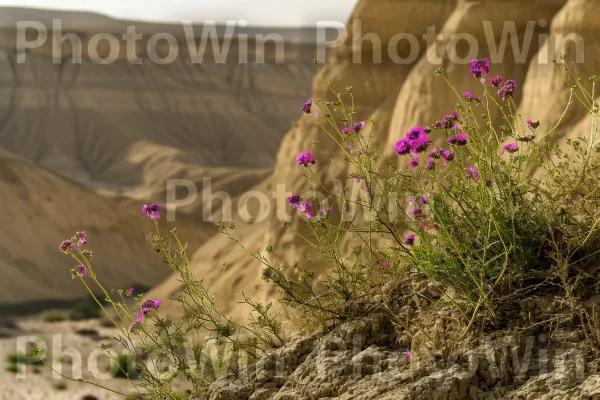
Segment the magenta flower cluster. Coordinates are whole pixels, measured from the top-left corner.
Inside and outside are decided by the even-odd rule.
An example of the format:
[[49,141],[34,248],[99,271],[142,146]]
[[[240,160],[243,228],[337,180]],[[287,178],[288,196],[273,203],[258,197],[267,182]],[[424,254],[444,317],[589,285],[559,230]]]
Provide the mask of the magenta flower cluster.
[[516,89],[516,82],[513,80],[507,80],[506,83],[500,75],[495,78],[490,79],[490,85],[498,88],[498,94],[503,101],[505,101],[513,97]]
[[144,322],[145,316],[154,310],[157,310],[160,306],[162,304],[161,301],[155,298],[150,299],[145,301],[140,304],[140,311],[135,312],[134,315],[135,322],[138,324],[142,324]]
[[464,133],[462,133],[448,139],[448,143],[452,145],[461,146],[466,145],[468,142],[468,135]]
[[75,248],[87,244],[87,235],[85,231],[77,232],[72,238],[62,241],[59,246],[59,250],[66,254],[70,253],[70,252],[75,250]]
[[481,104],[482,100],[480,97],[475,97],[471,92],[467,92],[463,93],[463,98],[469,102],[474,101]]
[[478,59],[473,59],[471,62],[471,67],[470,72],[474,77],[478,79],[482,79],[485,76],[490,73],[489,60],[486,58],[480,60]]
[[365,125],[365,121],[360,121],[352,125],[352,130],[353,132],[358,134]]
[[312,99],[308,101],[302,106],[302,112],[306,114],[310,114],[311,112],[312,104],[313,106],[314,102]]
[[293,208],[297,208],[302,212],[303,212],[308,219],[311,219],[313,216],[312,206],[313,206],[312,202],[308,201],[309,202],[302,202],[302,198],[301,196],[296,194],[297,195],[292,195],[288,197],[288,201],[292,207]]
[[414,127],[405,134],[405,137],[397,142],[395,148],[396,152],[401,155],[410,154],[408,153],[418,154],[423,152],[427,150],[430,145],[432,141],[427,135],[425,129],[419,126],[420,127]]
[[149,218],[153,219],[157,219],[161,218],[159,213],[162,209],[161,205],[155,204],[149,204],[151,205],[146,205],[142,206],[141,210],[144,214],[145,212]]
[[518,147],[517,143],[511,143],[504,145],[502,148],[501,154],[505,154],[505,152],[512,153],[514,153],[518,151]]
[[72,279],[74,279],[78,276],[79,277],[83,277],[87,275],[88,275],[88,270],[86,266],[79,264],[72,270]]
[[313,164],[317,163],[316,162],[313,157],[312,152],[306,152],[308,153],[303,153],[299,154],[296,158],[297,164],[299,166],[306,166]]
[[442,121],[438,121],[433,125],[438,129],[451,129],[455,127],[456,126],[456,122],[459,121],[459,116],[458,112],[454,111],[450,114],[445,116]]
[[470,166],[468,167],[467,168],[468,174],[467,176],[475,180],[476,181],[480,181],[480,179],[481,179],[478,171],[475,166]]

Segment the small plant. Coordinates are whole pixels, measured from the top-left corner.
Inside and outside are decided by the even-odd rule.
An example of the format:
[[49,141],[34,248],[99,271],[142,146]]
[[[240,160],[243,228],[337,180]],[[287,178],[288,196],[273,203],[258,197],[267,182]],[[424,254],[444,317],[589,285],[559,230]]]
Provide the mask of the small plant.
[[99,319],[102,315],[102,311],[97,305],[87,301],[83,302],[79,302],[74,305],[69,315],[69,319],[73,321],[77,321],[91,319]]
[[140,367],[136,365],[135,357],[131,355],[119,355],[111,364],[108,369],[108,371],[114,378],[133,379],[139,379],[141,371]]
[[6,359],[8,363],[13,364],[42,365],[43,363],[39,356],[28,355],[18,352],[7,355]]
[[55,309],[45,311],[41,316],[41,319],[45,322],[59,322],[67,320],[68,318],[67,314],[65,312]]
[[13,363],[6,366],[5,370],[8,372],[13,373],[18,373],[21,371],[21,367],[17,364],[15,364]]

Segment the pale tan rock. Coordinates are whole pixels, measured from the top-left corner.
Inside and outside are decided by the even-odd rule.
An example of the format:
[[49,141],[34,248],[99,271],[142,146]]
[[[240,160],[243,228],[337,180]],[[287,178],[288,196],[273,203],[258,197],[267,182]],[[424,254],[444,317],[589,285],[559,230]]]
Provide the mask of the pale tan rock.
[[[557,139],[569,134],[569,127],[584,116],[586,112],[577,99],[573,96],[573,104],[565,111],[566,104],[568,103],[570,90],[564,76],[565,71],[562,67],[557,70],[552,60],[557,58],[561,52],[566,54],[569,67],[575,76],[581,78],[581,82],[587,89],[591,88],[588,78],[593,75],[597,74],[600,68],[600,52],[598,51],[600,39],[600,2],[593,0],[569,0],[554,18],[551,25],[551,33],[535,58],[531,61],[525,83],[522,90],[524,100],[521,104],[518,111],[525,119],[540,120],[541,124],[541,130],[547,131],[555,125],[564,113],[561,125],[548,139]],[[574,80],[570,78],[568,82],[573,85]]]
[[[412,127],[418,125],[430,125],[455,109],[455,104],[460,100],[452,89],[436,73],[437,68],[443,68],[448,80],[456,89],[459,96],[469,90],[477,97],[483,92],[481,82],[469,75],[470,59],[487,57],[490,61],[490,78],[499,75],[517,82],[516,103],[521,100],[521,89],[529,60],[535,56],[538,44],[535,38],[545,30],[535,23],[541,19],[550,20],[563,1],[543,2],[532,0],[529,1],[460,1],[441,32],[443,39],[428,48],[426,56],[422,58],[409,75],[399,94],[396,104],[396,110],[391,122],[387,147],[393,151],[394,144]],[[505,28],[513,29],[519,38],[524,38],[528,29],[534,37],[528,50],[514,48],[509,40],[504,51],[499,46]],[[472,45],[459,38],[471,38]],[[484,113],[483,106],[476,108]],[[436,141],[441,144],[441,137]],[[498,116],[496,111],[492,117]]]

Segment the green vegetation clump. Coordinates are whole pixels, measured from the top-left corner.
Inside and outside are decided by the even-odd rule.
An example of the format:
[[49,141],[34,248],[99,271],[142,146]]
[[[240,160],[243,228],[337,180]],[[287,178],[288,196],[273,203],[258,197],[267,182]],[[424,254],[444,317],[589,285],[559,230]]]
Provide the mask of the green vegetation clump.
[[99,319],[102,315],[102,310],[97,306],[99,305],[86,301],[84,302],[79,302],[74,305],[69,315],[69,319],[73,321],[77,321],[91,319]]
[[44,364],[42,360],[39,356],[29,355],[20,352],[16,352],[7,355],[6,360],[9,364],[20,364],[35,365],[39,365]]
[[42,313],[41,318],[44,322],[60,322],[64,321],[68,319],[68,315],[64,312],[60,310],[55,309],[51,309],[46,311]]
[[5,369],[7,372],[14,373],[18,373],[21,371],[21,367],[17,364],[8,364]]

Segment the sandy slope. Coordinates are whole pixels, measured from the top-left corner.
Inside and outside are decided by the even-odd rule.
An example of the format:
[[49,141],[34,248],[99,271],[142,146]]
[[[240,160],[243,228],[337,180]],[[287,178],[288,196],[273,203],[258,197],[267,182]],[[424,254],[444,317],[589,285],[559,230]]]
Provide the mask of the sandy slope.
[[[105,198],[77,183],[72,183],[36,166],[31,162],[8,155],[3,150],[0,154],[0,189],[3,211],[0,216],[0,269],[2,273],[0,303],[11,303],[27,301],[64,300],[82,297],[85,293],[81,284],[71,280],[69,270],[74,267],[74,260],[58,251],[59,242],[80,230],[86,230],[89,238],[89,248],[95,253],[93,262],[97,274],[108,287],[118,289],[135,283],[151,286],[168,276],[169,269],[158,262],[156,255],[146,240],[146,233],[153,229],[150,220],[140,211],[141,201]],[[188,218],[179,218],[178,225],[192,247],[196,247],[214,233],[213,225]]]

